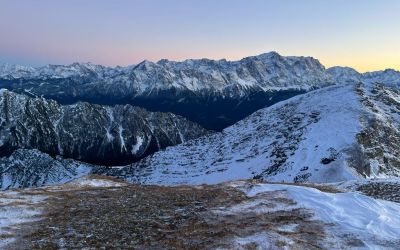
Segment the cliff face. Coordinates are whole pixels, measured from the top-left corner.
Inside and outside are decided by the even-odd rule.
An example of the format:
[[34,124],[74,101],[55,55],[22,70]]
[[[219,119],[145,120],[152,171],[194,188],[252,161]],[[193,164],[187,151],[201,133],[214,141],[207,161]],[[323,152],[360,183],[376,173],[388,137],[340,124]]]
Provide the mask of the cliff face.
[[169,113],[154,113],[129,105],[109,107],[81,102],[73,105],[62,106],[56,102],[40,98],[32,98],[5,90],[0,92],[0,152],[0,156],[8,156],[15,150],[20,148],[31,149],[36,149],[53,156],[57,155],[86,162],[104,165],[126,164],[131,163],[145,156],[168,146],[172,146],[208,133],[208,132],[196,124],[176,115]]

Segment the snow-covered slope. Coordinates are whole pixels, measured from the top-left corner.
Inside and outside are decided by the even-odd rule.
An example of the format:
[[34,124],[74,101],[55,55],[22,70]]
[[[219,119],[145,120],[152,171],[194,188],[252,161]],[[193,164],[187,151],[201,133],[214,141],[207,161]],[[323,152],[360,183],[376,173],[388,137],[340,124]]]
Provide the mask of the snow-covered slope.
[[[328,87],[299,96],[258,111],[241,121],[219,133],[201,137],[156,153],[130,166],[105,170],[101,173],[121,177],[133,182],[167,184],[194,183],[216,183],[229,180],[251,178],[260,178],[272,181],[299,182],[334,182],[367,177],[399,176],[400,172],[398,156],[400,152],[399,143],[400,136],[399,129],[400,96],[398,91],[379,85],[350,85]],[[371,110],[371,103],[376,103],[377,108]]]
[[[269,194],[279,195],[283,198],[293,199],[296,203],[280,207],[280,210],[305,209],[313,211],[314,215],[312,218],[323,222],[327,225],[324,231],[328,240],[325,247],[329,249],[396,249],[399,242],[400,228],[400,204],[396,203],[372,198],[356,192],[350,192],[328,193],[312,188],[292,185],[272,184],[258,184],[246,190],[247,195],[251,197],[257,197],[261,200]],[[265,212],[274,211],[274,209],[262,208],[257,208]],[[299,225],[292,224],[293,233]]]
[[46,153],[104,165],[127,164],[135,161],[151,153],[161,149],[209,133],[198,125],[179,116],[169,113],[154,113],[129,105],[119,105],[112,107],[79,102],[74,105],[63,106],[54,101],[38,98],[32,98],[2,89],[0,93],[0,157],[9,155],[15,150],[20,148],[37,149]]

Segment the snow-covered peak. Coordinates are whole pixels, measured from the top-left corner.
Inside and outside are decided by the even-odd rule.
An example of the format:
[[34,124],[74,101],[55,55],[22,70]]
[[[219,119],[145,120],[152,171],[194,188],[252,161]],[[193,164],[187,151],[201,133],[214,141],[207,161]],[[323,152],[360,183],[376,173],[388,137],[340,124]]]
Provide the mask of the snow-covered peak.
[[0,64],[0,77],[2,78],[7,77],[7,76],[12,74],[15,78],[20,78],[30,74],[32,74],[34,73],[36,69],[32,67],[19,65],[15,65],[6,63],[4,64]]
[[78,63],[77,62],[67,65],[53,65],[51,64],[39,67],[31,67],[27,66],[15,65],[6,64],[0,65],[0,77],[2,78],[11,79],[26,78],[30,79],[63,78],[79,77],[83,78],[87,77],[102,78],[114,76],[118,73],[126,71],[127,68],[123,67],[114,67],[116,68],[107,67],[90,63]]
[[270,51],[270,52],[263,53],[256,56],[253,57],[255,57],[263,59],[268,59],[268,60],[276,58],[281,58],[281,56],[278,52],[274,51]]
[[332,76],[336,83],[356,82],[361,82],[363,78],[362,74],[361,74],[352,68],[348,67],[335,66],[335,67],[328,68],[327,71]]
[[400,72],[393,69],[388,69],[380,71],[361,73],[358,72],[352,68],[348,67],[341,67],[338,66],[327,69],[328,74],[330,74],[336,83],[340,84],[345,83],[357,83],[362,82],[372,84],[377,83],[382,84],[386,86],[396,87],[400,87]]
[[134,67],[134,70],[139,70],[137,69],[141,70],[146,71],[150,70],[155,67],[157,66],[156,63],[146,60],[145,60],[141,62]]
[[388,86],[393,86],[400,87],[400,72],[393,69],[387,69],[382,71],[368,72],[363,74],[364,80],[368,82],[384,84]]

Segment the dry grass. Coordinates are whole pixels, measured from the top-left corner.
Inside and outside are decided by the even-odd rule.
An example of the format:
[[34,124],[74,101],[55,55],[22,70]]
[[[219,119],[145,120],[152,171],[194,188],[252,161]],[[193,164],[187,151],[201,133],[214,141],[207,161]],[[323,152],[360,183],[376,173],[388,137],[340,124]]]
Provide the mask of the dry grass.
[[[43,220],[27,225],[18,241],[13,247],[17,249],[58,249],[63,246],[69,249],[95,248],[146,249],[203,249],[222,248],[231,249],[235,238],[246,237],[265,232],[272,237],[269,241],[275,242],[276,246],[289,244],[280,237],[290,238],[295,243],[289,247],[295,249],[321,249],[325,237],[324,224],[313,219],[310,211],[298,208],[261,213],[256,210],[262,207],[268,209],[281,205],[289,207],[295,204],[292,200],[282,197],[277,191],[251,198],[247,197],[240,191],[227,185],[214,185],[169,187],[129,185],[121,187],[104,188],[84,187],[75,190],[39,191],[29,191],[48,195],[46,212]],[[231,212],[232,207],[250,204],[261,198],[263,202],[253,208]],[[280,225],[293,224],[298,225],[294,232],[283,232],[279,230]],[[243,249],[255,249],[258,243],[251,242],[244,244]],[[251,186],[259,181],[248,181]]]

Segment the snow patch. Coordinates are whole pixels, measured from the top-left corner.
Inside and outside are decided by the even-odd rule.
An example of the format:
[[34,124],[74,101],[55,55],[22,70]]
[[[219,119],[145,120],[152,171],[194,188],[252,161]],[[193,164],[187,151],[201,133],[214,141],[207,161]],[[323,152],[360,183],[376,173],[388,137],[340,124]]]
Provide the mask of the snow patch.
[[0,95],[2,95],[7,92],[8,92],[8,90],[4,88],[1,88],[0,91]]
[[142,145],[144,141],[144,139],[140,136],[136,136],[136,144],[132,146],[132,151],[131,149],[132,154],[136,154],[135,155],[139,152],[140,148]]
[[343,233],[356,234],[369,248],[377,248],[382,246],[378,243],[387,241],[394,242],[399,239],[400,231],[400,204],[392,202],[375,199],[355,192],[341,193],[325,193],[313,188],[299,186],[278,184],[258,184],[246,192],[249,197],[253,197],[261,193],[266,192],[280,191],[284,190],[290,198],[297,202],[299,207],[303,207],[309,209],[314,212],[316,218],[327,223],[332,223],[337,226],[338,232]]
[[291,233],[296,232],[296,230],[298,226],[298,224],[285,224],[287,225],[283,225],[279,227],[278,226],[278,231],[283,232],[287,232]]
[[257,234],[244,237],[235,237],[233,245],[234,249],[248,249],[247,245],[248,246],[251,244],[255,244],[263,247],[260,249],[268,249],[271,247],[270,244],[270,236],[266,233],[259,233]]
[[106,179],[99,179],[87,177],[82,177],[84,178],[76,179],[66,184],[68,185],[79,186],[79,187],[83,186],[92,187],[117,187],[126,186],[126,184],[124,183]]
[[113,109],[110,107],[106,107],[105,109],[108,117],[109,119],[109,125],[106,129],[105,127],[106,133],[106,137],[108,142],[110,142],[114,140],[114,136],[110,132],[112,128],[114,120],[114,116]]
[[118,131],[120,142],[120,146],[121,152],[126,150],[125,139],[124,141],[123,132],[124,130],[122,126],[120,125],[119,124]]

